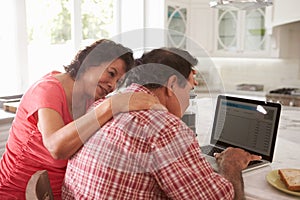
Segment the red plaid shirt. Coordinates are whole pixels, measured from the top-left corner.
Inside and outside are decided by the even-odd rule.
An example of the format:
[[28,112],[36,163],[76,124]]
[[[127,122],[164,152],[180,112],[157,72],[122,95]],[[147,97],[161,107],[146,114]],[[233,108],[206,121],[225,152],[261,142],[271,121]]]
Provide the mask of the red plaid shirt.
[[[103,126],[95,135],[90,138],[82,148],[68,163],[62,195],[63,199],[127,199],[131,200],[138,199],[219,199],[232,199],[234,194],[233,186],[230,182],[218,174],[213,172],[213,170],[209,164],[201,154],[199,145],[192,130],[187,127],[179,118],[166,111],[145,110],[119,114]],[[126,90],[129,91],[143,91],[147,93],[152,93],[140,85],[134,84]]]

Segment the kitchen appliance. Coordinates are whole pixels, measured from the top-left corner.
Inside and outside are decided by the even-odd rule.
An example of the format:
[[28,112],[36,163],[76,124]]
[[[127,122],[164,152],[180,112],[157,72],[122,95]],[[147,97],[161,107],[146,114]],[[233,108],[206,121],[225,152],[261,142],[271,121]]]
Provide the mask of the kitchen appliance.
[[244,83],[242,84],[238,84],[236,87],[237,90],[248,91],[263,91],[264,85],[260,84],[250,84]]
[[283,104],[281,105],[290,106],[295,106],[300,107],[300,88],[286,87],[282,87],[284,88],[280,88],[272,90],[267,94],[266,93],[266,97],[267,101],[276,102]]
[[186,125],[195,132],[196,135],[196,113],[190,111],[186,111],[188,112],[185,112],[182,118],[182,121],[185,122]]
[[245,10],[256,9],[268,6],[273,5],[273,0],[210,0],[209,5],[210,3],[210,7],[214,8],[223,9],[241,10]]
[[195,93],[191,92],[190,95],[190,105],[187,109],[182,118],[182,121],[185,122],[186,125],[195,132],[195,135],[197,135],[196,132],[196,117],[197,109],[197,105],[196,101],[194,101],[197,95]]

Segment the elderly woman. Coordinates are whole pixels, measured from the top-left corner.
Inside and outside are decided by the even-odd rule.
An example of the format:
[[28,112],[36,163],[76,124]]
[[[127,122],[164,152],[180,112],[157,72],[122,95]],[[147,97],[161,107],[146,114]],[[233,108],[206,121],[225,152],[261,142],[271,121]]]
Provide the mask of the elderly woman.
[[126,72],[130,69],[134,62],[131,50],[121,45],[109,40],[99,40],[82,50],[78,52],[71,64],[65,67],[65,73],[56,72],[52,72],[46,75],[30,87],[21,100],[16,116],[11,128],[6,150],[0,163],[0,193],[1,199],[25,199],[25,191],[27,183],[30,178],[37,170],[46,169],[48,172],[52,189],[56,200],[61,198],[61,188],[65,173],[67,161],[101,125],[105,124],[115,113],[131,110],[147,109],[160,102],[156,98],[150,95],[141,94],[134,94],[132,99],[131,94],[125,94],[115,95],[105,100],[92,111],[87,113],[86,112],[87,107],[96,100],[103,98],[110,93],[116,88],[117,83]]

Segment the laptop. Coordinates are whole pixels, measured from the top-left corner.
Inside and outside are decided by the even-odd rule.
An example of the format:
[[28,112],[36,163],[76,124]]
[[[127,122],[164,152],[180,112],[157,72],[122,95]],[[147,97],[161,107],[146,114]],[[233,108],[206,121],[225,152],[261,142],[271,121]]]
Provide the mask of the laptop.
[[236,147],[244,149],[250,153],[262,156],[262,161],[252,161],[243,172],[249,171],[261,167],[268,165],[272,162],[273,158],[281,110],[281,104],[277,103],[255,100],[229,96],[223,95],[219,95],[217,99],[214,119],[211,136],[209,144],[201,147],[202,154],[203,154],[211,164],[215,171],[218,171],[218,169],[214,154],[222,151],[228,147]]

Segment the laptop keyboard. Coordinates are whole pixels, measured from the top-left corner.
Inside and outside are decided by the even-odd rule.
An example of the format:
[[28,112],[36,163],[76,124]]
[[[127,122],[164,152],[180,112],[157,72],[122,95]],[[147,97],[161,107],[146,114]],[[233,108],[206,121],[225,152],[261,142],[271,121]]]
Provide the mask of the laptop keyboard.
[[204,146],[202,147],[201,148],[202,153],[212,156],[214,156],[214,153],[220,153],[224,150],[216,147],[210,146]]
[[250,161],[248,165],[249,166],[263,162],[260,160],[253,160],[255,161]]

